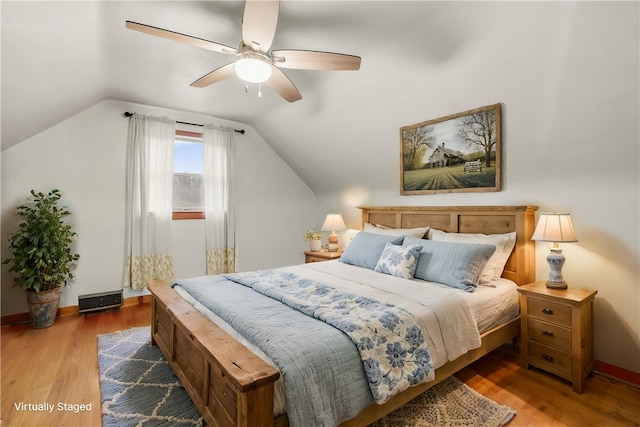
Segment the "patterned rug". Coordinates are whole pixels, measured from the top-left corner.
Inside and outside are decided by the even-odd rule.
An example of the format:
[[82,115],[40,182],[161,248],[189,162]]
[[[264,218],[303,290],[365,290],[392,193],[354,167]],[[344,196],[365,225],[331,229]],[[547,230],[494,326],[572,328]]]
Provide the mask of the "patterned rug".
[[102,427],[111,426],[115,427],[186,426],[203,426],[202,418],[158,348],[150,344],[150,327],[146,326],[98,336],[98,362],[100,377],[102,412]]
[[384,418],[371,425],[370,427],[427,427],[442,426],[497,427],[506,425],[515,417],[516,411],[506,406],[502,406],[478,393],[456,378],[451,376]]
[[[131,427],[170,426],[204,426],[203,420],[158,348],[150,345],[150,327],[142,327],[98,336],[98,359],[100,378],[103,426]],[[382,427],[489,426],[497,427],[507,424],[517,413],[510,408],[500,405],[479,394],[454,377],[450,377],[370,427]]]

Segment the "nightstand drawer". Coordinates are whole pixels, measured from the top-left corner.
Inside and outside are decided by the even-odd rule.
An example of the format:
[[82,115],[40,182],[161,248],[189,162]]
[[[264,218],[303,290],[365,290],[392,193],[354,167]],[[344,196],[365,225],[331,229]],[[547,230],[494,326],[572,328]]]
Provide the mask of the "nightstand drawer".
[[566,351],[571,351],[571,330],[560,326],[545,322],[532,318],[528,318],[528,334],[529,338],[543,344],[550,345]]
[[566,379],[571,379],[571,354],[530,340],[529,342],[528,357],[529,363],[534,366],[546,369],[549,371]]
[[537,318],[549,322],[570,327],[571,325],[571,307],[569,306],[530,297],[528,299],[528,316]]

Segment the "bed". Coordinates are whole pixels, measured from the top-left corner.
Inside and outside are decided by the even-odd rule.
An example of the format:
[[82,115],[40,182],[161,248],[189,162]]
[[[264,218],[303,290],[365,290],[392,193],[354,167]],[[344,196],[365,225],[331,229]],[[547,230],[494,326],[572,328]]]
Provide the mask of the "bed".
[[[282,382],[279,371],[244,344],[223,325],[218,325],[166,283],[153,281],[148,285],[153,297],[152,316],[152,342],[161,349],[200,412],[209,426],[286,426],[290,424],[287,413],[280,414],[274,400],[278,384]],[[412,229],[426,227],[451,237],[480,233],[488,235],[514,234],[514,246],[501,274],[504,281],[521,285],[534,281],[535,269],[535,247],[530,238],[533,233],[535,206],[424,207],[368,207],[362,207],[362,228],[375,226],[381,229]],[[342,422],[340,426],[361,426],[370,424],[409,401],[437,383],[506,342],[517,338],[520,330],[520,318],[516,315],[498,324],[486,324],[479,336],[478,345],[452,360],[439,362],[431,377],[383,399],[381,404],[371,403],[360,409],[354,417]],[[317,266],[313,274],[322,274],[335,268],[344,269],[342,261],[330,261]],[[304,266],[296,266],[294,271],[300,271]]]

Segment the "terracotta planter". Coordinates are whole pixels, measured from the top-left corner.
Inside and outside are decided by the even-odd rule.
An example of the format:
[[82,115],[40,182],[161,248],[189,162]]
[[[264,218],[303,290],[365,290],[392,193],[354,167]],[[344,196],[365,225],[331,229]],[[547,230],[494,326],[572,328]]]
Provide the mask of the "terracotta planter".
[[48,291],[34,292],[26,291],[31,321],[31,326],[38,329],[51,327],[55,322],[62,286]]

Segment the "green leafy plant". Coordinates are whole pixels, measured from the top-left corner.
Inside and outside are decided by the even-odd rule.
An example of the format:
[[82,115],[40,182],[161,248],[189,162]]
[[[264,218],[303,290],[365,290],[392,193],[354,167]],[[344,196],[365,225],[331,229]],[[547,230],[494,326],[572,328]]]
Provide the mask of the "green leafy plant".
[[324,232],[316,230],[307,230],[309,231],[305,232],[304,239],[305,241],[316,240],[321,240],[324,234]]
[[9,247],[14,255],[7,258],[1,263],[10,265],[9,271],[14,273],[13,287],[21,287],[28,291],[37,292],[50,290],[62,285],[69,278],[74,277],[71,271],[72,264],[79,259],[79,254],[73,253],[71,249],[72,239],[76,234],[69,225],[64,223],[63,218],[71,214],[67,209],[57,205],[62,195],[56,188],[47,193],[31,191],[31,203],[17,206],[17,214],[22,217],[22,221],[9,239]]

